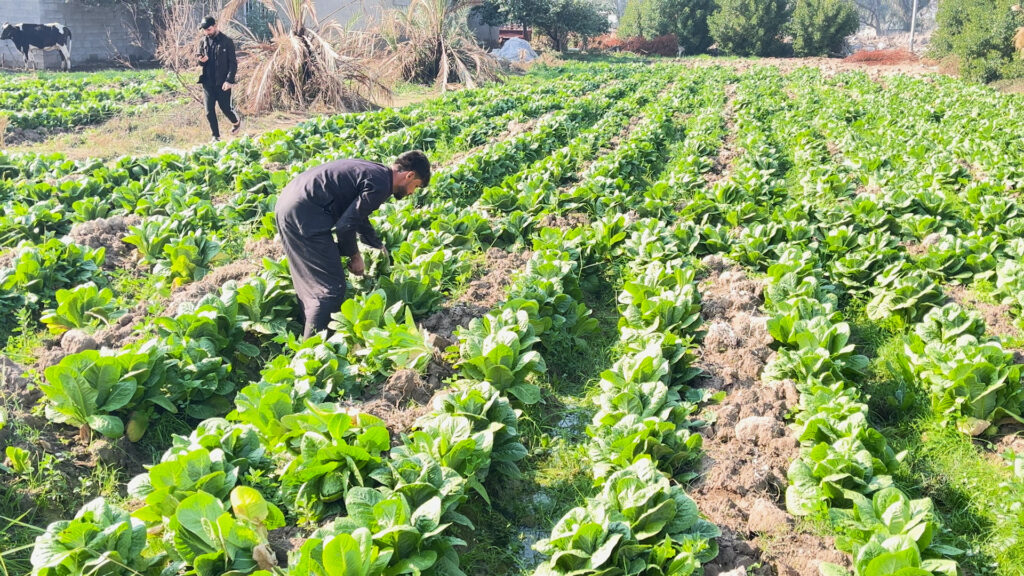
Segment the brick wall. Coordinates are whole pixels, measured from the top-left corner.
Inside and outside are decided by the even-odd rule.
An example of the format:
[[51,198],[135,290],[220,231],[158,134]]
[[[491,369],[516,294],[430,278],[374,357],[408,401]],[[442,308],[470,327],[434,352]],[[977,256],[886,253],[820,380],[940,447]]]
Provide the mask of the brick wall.
[[[40,23],[59,23],[69,27],[72,33],[71,54],[72,68],[81,63],[113,61],[123,58],[150,58],[153,51],[153,38],[147,22],[136,23],[124,9],[83,5],[77,0],[0,0],[0,20],[13,22]],[[43,54],[34,49],[29,56],[40,66],[50,69],[60,68],[61,58],[55,50]],[[0,53],[9,61],[12,55],[18,55],[12,42],[4,41],[7,46],[0,46]]]

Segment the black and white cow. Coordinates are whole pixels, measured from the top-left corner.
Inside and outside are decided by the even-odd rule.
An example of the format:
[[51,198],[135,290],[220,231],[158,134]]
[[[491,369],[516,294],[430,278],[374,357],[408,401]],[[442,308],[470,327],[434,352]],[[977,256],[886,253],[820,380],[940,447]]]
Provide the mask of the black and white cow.
[[25,60],[25,65],[28,69],[30,47],[35,47],[45,51],[54,50],[59,50],[63,59],[65,70],[70,70],[70,48],[72,35],[70,30],[67,26],[55,23],[47,24],[28,24],[24,23],[14,24],[4,23],[0,29],[0,40],[9,40],[13,41],[18,51],[22,53]]

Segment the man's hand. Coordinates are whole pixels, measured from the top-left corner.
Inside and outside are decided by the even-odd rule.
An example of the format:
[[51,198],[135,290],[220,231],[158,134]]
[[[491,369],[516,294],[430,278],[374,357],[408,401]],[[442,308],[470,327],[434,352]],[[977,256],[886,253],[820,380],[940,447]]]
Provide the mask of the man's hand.
[[205,55],[200,55],[199,60],[200,63],[206,63],[209,59],[209,57],[208,56],[204,54]]
[[229,82],[224,82],[222,86],[222,90],[225,91],[231,90],[233,86],[233,84]]
[[365,269],[365,265],[361,254],[357,253],[351,257],[348,266],[348,270],[352,273],[358,276],[363,276]]

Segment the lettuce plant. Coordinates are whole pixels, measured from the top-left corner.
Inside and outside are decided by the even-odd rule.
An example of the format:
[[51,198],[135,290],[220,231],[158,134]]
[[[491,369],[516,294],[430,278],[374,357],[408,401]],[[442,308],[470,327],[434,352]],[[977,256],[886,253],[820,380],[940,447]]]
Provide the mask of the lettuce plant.
[[639,575],[670,574],[696,574],[701,564],[716,558],[718,551],[716,539],[720,534],[718,528],[700,517],[695,503],[688,497],[680,486],[672,484],[649,460],[641,459],[629,467],[610,476],[597,496],[587,499],[584,505],[570,510],[554,527],[550,538],[539,541],[533,548],[551,557],[537,569],[537,574],[547,576],[563,574],[593,575],[604,574]]
[[[197,576],[217,576],[227,574],[247,574],[261,567],[255,556],[261,554],[255,550],[267,547],[267,531],[284,525],[284,516],[273,504],[267,503],[255,489],[239,486],[230,494],[231,506],[229,510],[222,500],[202,491],[197,492],[181,501],[168,523],[175,555],[192,567],[192,572]],[[262,557],[269,557],[264,551]]]
[[139,356],[130,352],[103,353],[91,349],[65,357],[60,363],[45,369],[45,382],[40,386],[49,401],[46,410],[48,419],[78,427],[86,438],[92,429],[110,438],[120,437],[124,432],[124,422],[116,413],[131,402],[138,388],[137,375]]
[[465,380],[456,383],[453,391],[434,401],[434,412],[421,420],[424,430],[436,427],[436,419],[443,414],[464,418],[470,423],[473,434],[485,432],[491,435],[489,461],[477,469],[476,474],[482,483],[492,471],[506,478],[516,479],[521,475],[517,463],[527,456],[528,452],[522,443],[518,430],[519,410],[513,408],[508,399],[489,383]]
[[70,289],[61,289],[56,292],[57,308],[44,311],[41,320],[53,334],[60,334],[72,328],[90,328],[105,324],[118,317],[120,313],[115,303],[112,291],[108,288],[99,289],[93,281]]
[[522,309],[514,311],[506,307],[500,315],[489,314],[471,321],[467,329],[459,331],[461,359],[457,367],[469,378],[486,381],[500,391],[511,395],[524,404],[532,404],[540,401],[540,391],[538,386],[529,381],[535,375],[543,373],[547,368],[539,352],[532,350],[533,345],[539,340],[535,334],[530,314]]
[[350,414],[333,405],[308,406],[306,411],[283,416],[280,421],[288,431],[276,440],[286,445],[293,456],[280,473],[281,491],[306,521],[315,522],[327,515],[341,513],[344,496],[354,487],[373,485],[371,474],[382,462],[381,455],[390,449],[390,436],[382,420],[368,414]]
[[145,523],[133,518],[126,512],[108,504],[102,497],[84,504],[72,520],[58,521],[50,524],[44,533],[38,536],[31,556],[32,574],[40,576],[74,576],[82,574],[102,574],[112,576],[124,576],[156,573],[166,561],[166,554],[145,552],[147,547],[147,535]]

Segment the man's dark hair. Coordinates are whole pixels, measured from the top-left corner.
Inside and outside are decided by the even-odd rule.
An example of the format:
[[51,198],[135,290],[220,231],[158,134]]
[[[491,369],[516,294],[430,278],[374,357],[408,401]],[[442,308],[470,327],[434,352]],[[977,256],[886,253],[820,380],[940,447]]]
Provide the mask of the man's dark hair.
[[400,171],[411,171],[415,173],[418,179],[422,182],[425,188],[429,183],[431,178],[431,169],[430,162],[426,155],[420,150],[414,150],[405,152],[398,156],[394,163],[395,167]]

